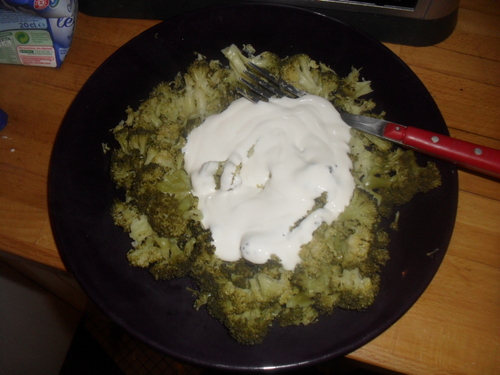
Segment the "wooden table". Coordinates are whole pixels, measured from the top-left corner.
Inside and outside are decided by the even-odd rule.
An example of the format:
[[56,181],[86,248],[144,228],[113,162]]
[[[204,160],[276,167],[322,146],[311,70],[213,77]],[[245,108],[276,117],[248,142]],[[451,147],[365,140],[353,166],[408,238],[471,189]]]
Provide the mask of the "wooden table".
[[[500,372],[500,182],[460,170],[459,175],[460,188],[458,214],[454,234],[443,264],[429,287],[409,312],[392,327],[373,341],[349,355],[350,358],[405,373],[432,374],[492,374]],[[64,271],[51,231],[47,203],[47,180],[50,154],[56,134],[66,111],[78,91],[98,66],[119,47],[159,21],[94,18],[80,14],[72,48],[62,67],[58,69],[0,65],[0,106],[10,115],[9,124],[0,134],[0,249]],[[450,38],[438,45],[429,47],[388,46],[412,68],[428,88],[442,111],[452,136],[500,149],[500,5],[498,0],[462,0],[457,28]]]

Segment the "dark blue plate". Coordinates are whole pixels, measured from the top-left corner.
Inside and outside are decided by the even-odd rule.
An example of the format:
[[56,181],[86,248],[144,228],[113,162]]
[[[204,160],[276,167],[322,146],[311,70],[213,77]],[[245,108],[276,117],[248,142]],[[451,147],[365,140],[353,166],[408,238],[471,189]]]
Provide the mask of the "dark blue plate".
[[[400,231],[391,233],[391,259],[383,270],[380,294],[371,308],[364,312],[339,310],[333,316],[321,318],[318,323],[304,327],[273,328],[263,344],[255,346],[241,346],[229,336],[225,328],[203,309],[197,312],[192,307],[194,299],[186,287],[194,287],[189,279],[156,283],[147,270],[130,267],[125,256],[131,245],[128,235],[114,225],[109,213],[113,200],[119,194],[109,177],[109,154],[103,154],[102,143],[116,145],[109,130],[124,118],[127,106],[135,108],[157,84],[164,80],[171,80],[192,61],[196,51],[212,59],[224,60],[220,50],[231,44],[252,44],[258,52],[269,50],[284,56],[302,52],[331,66],[341,75],[346,75],[352,67],[362,68],[362,76],[373,82],[373,98],[390,120],[446,134],[447,128],[433,99],[422,83],[399,58],[377,41],[354,29],[333,19],[312,12],[284,6],[258,5],[235,5],[198,11],[168,20],[146,31],[119,49],[88,80],[67,112],[54,146],[49,177],[49,204],[54,234],[62,258],[90,298],[113,320],[133,335],[165,354],[203,366],[235,370],[250,370],[307,366],[348,354],[376,337],[398,320],[417,300],[431,281],[444,257],[453,230],[457,206],[458,187],[456,167],[445,162],[435,161],[442,172],[442,186],[425,195],[419,195],[401,209]],[[421,156],[423,162],[431,159]]]

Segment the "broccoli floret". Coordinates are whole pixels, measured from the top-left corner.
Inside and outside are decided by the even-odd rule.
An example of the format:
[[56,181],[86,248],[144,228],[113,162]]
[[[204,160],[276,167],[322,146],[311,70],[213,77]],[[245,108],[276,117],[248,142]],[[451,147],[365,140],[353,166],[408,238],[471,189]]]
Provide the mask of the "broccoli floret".
[[150,224],[147,216],[141,213],[137,207],[129,202],[125,202],[116,200],[112,208],[112,216],[115,224],[123,228],[129,235],[132,240],[133,249],[130,250],[127,255],[129,261],[132,265],[145,268],[152,264],[171,258],[170,254],[167,250],[166,241],[158,238]]
[[156,280],[169,280],[186,276],[188,274],[190,261],[189,254],[189,248],[185,247],[181,249],[178,242],[175,238],[161,238],[152,233],[140,242],[135,241],[134,248],[127,253],[127,257],[131,265],[144,268],[151,266],[150,271]]
[[388,248],[390,241],[388,233],[382,229],[378,229],[375,234],[372,238],[372,245],[367,258],[365,262],[358,264],[358,268],[361,274],[367,276],[371,277],[374,283],[378,284],[379,275],[382,266],[386,264],[390,257],[389,253]]
[[226,283],[223,289],[223,295],[216,295],[210,298],[208,304],[209,311],[227,327],[231,335],[239,342],[246,345],[254,345],[262,342],[276,317],[280,313],[281,307],[279,303],[269,304],[255,303],[255,297],[250,289],[232,288]]
[[377,239],[377,234],[380,230],[380,215],[379,208],[375,200],[366,192],[356,187],[350,203],[334,224],[337,231],[334,241],[334,246],[342,255],[342,266],[345,268],[351,268],[358,267],[364,269],[369,266],[369,268],[374,267],[374,275],[381,269],[378,267],[384,263],[377,263],[373,265],[372,253],[388,253],[386,249],[388,244]]
[[209,293],[211,296],[209,304],[212,310],[223,311],[227,314],[240,314],[244,311],[256,308],[265,308],[278,303],[284,303],[290,293],[294,293],[290,283],[291,271],[285,271],[279,263],[271,261],[266,265],[255,265],[243,259],[233,262],[226,262],[218,260],[219,264],[209,269],[202,266],[197,258],[198,267],[192,270],[192,276],[198,281],[201,293]]
[[[298,290],[290,284],[291,271],[284,270],[275,258],[262,265],[255,265],[243,259],[233,262],[225,262],[220,260],[212,254],[207,252],[196,255],[190,276],[194,278],[199,289],[196,293],[198,298],[195,304],[196,309],[206,305],[210,314],[222,322],[228,329],[233,337],[241,343],[251,345],[262,342],[273,322],[289,300]],[[210,263],[207,267],[206,259]]]
[[292,278],[292,284],[296,286],[300,292],[295,295],[287,304],[287,306],[295,308],[299,306],[304,309],[312,307],[323,314],[328,314],[332,313],[335,306],[333,303],[337,298],[337,291],[333,289],[332,278],[337,267],[330,264],[322,263],[324,264],[316,263],[310,268],[304,261],[296,268]]
[[312,240],[308,243],[302,246],[299,254],[301,259],[301,262],[297,268],[302,269],[307,269],[308,277],[320,277],[324,272],[325,265],[333,264],[337,264],[342,261],[343,255],[341,251],[337,248],[335,248],[334,244],[331,240],[337,235],[337,229],[332,225],[327,225],[326,223],[322,223],[320,227],[314,232]]
[[272,311],[264,310],[258,308],[245,311],[240,314],[236,314],[228,315],[224,321],[224,322],[232,337],[242,344],[247,345],[255,345],[261,343],[267,334],[280,309],[279,304]]
[[151,237],[147,237],[143,242],[134,244],[134,248],[130,250],[127,254],[127,258],[130,264],[137,267],[145,268],[152,264],[163,260],[164,259],[159,248],[156,243],[155,239]]
[[305,54],[298,54],[281,59],[275,54],[266,51],[256,56],[253,48],[246,46],[241,51],[235,44],[221,51],[229,61],[236,85],[242,85],[237,81],[241,78],[247,78],[244,72],[248,67],[249,61],[267,70],[278,80],[282,80],[309,94],[320,96],[332,102],[337,108],[350,113],[361,114],[371,114],[376,105],[372,100],[361,98],[372,91],[370,81],[360,80],[360,70],[353,68],[347,77],[341,78],[333,69],[321,62],[317,62]]
[[[293,289],[290,283],[290,273],[283,270],[280,272],[278,277],[273,277],[264,270],[256,274],[253,278],[249,279],[250,287],[255,298],[260,302],[277,301],[281,304],[286,302],[290,295],[293,295]],[[275,267],[276,271],[281,268]]]
[[115,183],[117,188],[130,189],[137,175],[137,171],[141,169],[144,163],[138,150],[133,150],[127,153],[120,149],[114,151],[111,157],[110,174]]
[[132,205],[117,201],[113,208],[113,217],[116,224],[122,226],[129,234],[132,239],[133,248],[127,253],[127,257],[131,265],[139,267],[146,268],[151,266],[150,271],[156,280],[168,280],[186,276],[190,271],[192,262],[191,257],[195,251],[197,239],[194,235],[196,231],[203,232],[203,229],[196,228],[197,224],[192,220],[189,221],[188,229],[182,236],[169,238],[161,237],[154,231],[150,224],[147,216],[139,213],[138,209]]
[[183,217],[183,212],[179,212],[180,201],[176,198],[174,194],[166,193],[154,188],[150,188],[140,187],[140,193],[135,192],[131,193],[137,206],[141,212],[144,212],[148,217],[152,227],[159,236],[166,237],[174,237],[179,236],[186,232],[187,228],[187,222]]
[[371,89],[371,81],[360,80],[360,70],[353,68],[352,69],[348,76],[340,80],[340,90],[346,95],[355,99],[370,93],[374,90]]
[[335,287],[339,292],[339,297],[338,306],[347,309],[362,310],[370,307],[373,303],[378,290],[378,282],[374,283],[372,278],[362,276],[358,268],[353,269],[344,269],[341,276],[335,279],[336,284]]
[[126,232],[130,232],[132,223],[140,218],[141,214],[136,206],[127,203],[119,200],[115,200],[111,212],[114,223],[118,226],[123,228]]
[[[179,157],[175,150],[163,147],[157,139],[159,138],[155,131],[149,130],[143,127],[123,122],[113,130],[115,137],[121,146],[113,152],[110,165],[111,176],[118,187],[122,187],[128,190],[140,180],[144,177],[152,173],[156,174],[162,171],[165,172],[176,167]],[[129,114],[129,117],[137,117],[137,116]],[[159,167],[158,171],[153,170]]]
[[306,54],[298,54],[284,59],[280,68],[280,77],[287,82],[293,85],[293,86],[310,94],[319,96],[322,91],[322,78],[320,66]]
[[371,248],[373,241],[373,228],[366,227],[358,224],[355,230],[352,234],[348,236],[344,243],[345,243],[345,248],[342,249],[343,255],[344,253],[343,264],[346,267],[350,267],[357,266],[365,262],[368,258],[369,252]]
[[181,249],[176,238],[161,238],[156,241],[156,243],[162,256],[162,260],[154,264],[150,271],[157,280],[170,280],[174,278],[179,278],[187,276],[189,273],[189,268],[190,260],[189,255],[190,251],[189,247],[183,248]]
[[[141,104],[136,111],[129,109],[127,119],[123,125],[137,127],[158,133],[158,140],[170,142],[178,140],[180,135],[186,136],[191,129],[199,124],[207,117],[223,110],[237,97],[234,84],[230,70],[224,68],[219,61],[213,60],[209,62],[202,56],[198,55],[197,59],[190,65],[185,73],[179,73],[172,82],[161,82],[151,93],[149,98]],[[127,143],[119,142],[122,148],[127,147]]]
[[441,182],[440,173],[435,163],[430,162],[425,166],[418,165],[416,157],[413,151],[394,146],[389,142],[369,135],[356,130],[352,130],[354,135],[351,140],[351,152],[353,163],[353,172],[357,185],[372,195],[378,202],[381,214],[387,217],[392,213],[395,206],[399,206],[408,202],[418,193],[424,193],[439,186]]
[[111,174],[118,187],[123,187],[127,189],[126,198],[129,204],[135,205],[139,211],[147,216],[152,227],[159,236],[168,238],[182,235],[186,230],[187,219],[199,218],[201,214],[197,209],[197,202],[191,193],[191,187],[188,175],[181,167],[183,162],[183,156],[181,151],[167,147],[161,143],[175,144],[179,143],[179,133],[167,125],[166,130],[155,132],[144,128],[121,124],[120,128],[115,131],[115,135],[126,140],[125,144],[113,155],[111,163]]
[[337,109],[347,112],[357,114],[370,114],[375,107],[375,103],[369,99],[364,99],[361,97],[372,92],[370,81],[360,80],[358,69],[353,68],[347,77],[342,78],[333,70],[322,62],[318,63],[305,54],[297,54],[283,60],[280,70],[280,75],[281,79],[310,94],[320,96],[332,102]]
[[267,70],[272,74],[276,76],[278,75],[281,63],[281,59],[275,54],[271,52],[264,52],[258,55],[255,55],[255,51],[252,46],[246,45],[243,52],[247,52],[247,56],[234,44],[222,50],[222,52],[229,62],[233,79],[236,85],[240,77],[246,77],[244,71],[248,69],[248,63],[252,63]]
[[[379,234],[380,216],[377,205],[373,198],[363,190],[355,189],[353,196],[350,203],[336,221],[329,225],[324,223],[315,231],[312,241],[302,246],[300,254],[302,261],[297,267],[292,277],[292,284],[297,286],[301,291],[301,296],[303,304],[309,297],[309,303],[323,314],[331,314],[336,306],[347,305],[344,301],[354,295],[357,300],[369,301],[373,300],[378,283],[378,275],[380,268],[388,258],[388,237]],[[345,283],[347,271],[356,269],[358,273],[350,274],[351,283]],[[359,285],[368,285],[368,280],[374,288],[360,289]],[[363,298],[363,291],[368,291],[367,296]],[[355,276],[359,276],[359,280],[355,280]],[[355,306],[354,302],[350,305]]]
[[130,236],[134,242],[133,241],[134,245],[142,243],[145,239],[153,235],[154,232],[150,224],[147,215],[141,214],[140,216],[132,221],[130,225]]
[[348,76],[341,79],[340,78],[338,90],[332,100],[336,108],[343,111],[354,114],[367,114],[375,108],[375,103],[370,99],[362,99],[361,97],[372,92],[371,85],[371,81],[360,80],[360,70],[353,68],[352,69]]
[[215,61],[207,62],[201,55],[195,62],[188,67],[187,73],[183,75],[184,80],[183,93],[182,98],[183,102],[182,110],[189,120],[195,118],[201,120],[212,114],[219,113],[229,105],[235,98],[235,92],[231,87],[230,72],[222,67],[219,62]]
[[145,128],[139,127],[133,129],[128,132],[127,137],[127,144],[130,151],[134,150],[138,150],[142,158],[144,156],[147,150],[147,146],[152,138],[153,133]]
[[279,325],[283,327],[297,325],[306,325],[314,323],[318,320],[319,314],[318,310],[312,307],[313,306],[309,303],[304,306],[296,305],[292,307],[287,307],[281,310],[281,311],[277,318]]
[[359,223],[364,227],[370,229],[374,228],[380,221],[377,204],[371,196],[361,189],[356,188],[353,193],[350,203],[340,215],[336,223],[338,229],[341,222],[343,229],[344,235],[347,235],[351,231],[353,226],[355,226]]

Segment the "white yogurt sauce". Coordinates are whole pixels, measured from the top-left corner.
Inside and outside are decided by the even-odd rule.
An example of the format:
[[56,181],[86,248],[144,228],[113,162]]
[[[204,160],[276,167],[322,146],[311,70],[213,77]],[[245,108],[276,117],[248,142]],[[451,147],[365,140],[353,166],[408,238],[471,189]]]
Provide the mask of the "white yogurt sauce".
[[[203,215],[202,225],[211,230],[217,256],[224,261],[236,261],[242,257],[256,264],[265,263],[273,253],[280,258],[285,269],[293,270],[300,261],[299,252],[301,246],[311,241],[314,230],[323,222],[332,223],[349,203],[354,189],[354,180],[350,172],[352,163],[348,155],[350,135],[349,126],[344,123],[331,103],[320,97],[309,95],[298,99],[283,98],[255,104],[243,98],[235,101],[221,114],[211,116],[188,136],[187,143],[183,150],[185,154],[185,168],[191,179],[194,193],[199,199],[198,207]],[[327,205],[307,215],[314,205],[315,198],[319,197],[323,192],[327,192]],[[219,190],[213,175],[224,162]],[[295,223],[306,215],[308,216],[291,230]]]

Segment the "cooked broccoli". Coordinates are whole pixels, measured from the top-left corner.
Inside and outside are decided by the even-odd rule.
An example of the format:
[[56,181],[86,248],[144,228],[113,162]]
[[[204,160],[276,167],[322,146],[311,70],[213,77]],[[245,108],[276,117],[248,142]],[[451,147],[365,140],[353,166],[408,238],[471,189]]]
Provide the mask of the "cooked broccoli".
[[[277,320],[280,326],[284,327],[289,326],[293,326],[306,325],[314,323],[318,320],[319,315],[324,312],[320,311],[317,307],[313,307],[310,302],[310,298],[304,298],[308,303],[295,303],[295,300],[300,300],[302,296],[297,294],[296,298],[292,299],[290,305],[283,308],[282,309],[277,317]],[[336,301],[331,301],[332,306]],[[324,298],[331,298],[328,296]]]
[[[388,215],[394,206],[407,202],[417,192],[429,190],[439,184],[439,174],[435,165],[418,166],[414,154],[394,147],[389,142],[354,131],[350,142],[356,188],[350,203],[337,220],[330,224],[323,223],[313,234],[312,240],[300,249],[301,263],[292,271],[283,268],[279,259],[274,257],[264,264],[253,264],[243,259],[233,262],[223,261],[216,256],[210,230],[203,228],[197,199],[191,192],[191,182],[184,168],[184,157],[182,149],[191,130],[203,122],[207,116],[223,111],[237,96],[237,87],[249,61],[270,70],[272,74],[293,84],[306,92],[326,98],[339,108],[355,113],[373,114],[374,103],[361,97],[371,91],[370,82],[359,80],[359,70],[353,68],[347,77],[341,78],[331,68],[302,54],[282,59],[272,52],[257,54],[250,44],[241,49],[233,45],[222,51],[230,66],[224,66],[218,61],[208,61],[198,53],[185,73],[179,73],[173,81],[159,84],[137,109],[127,109],[127,118],[112,129],[118,146],[112,151],[110,173],[117,187],[125,191],[124,199],[115,201],[111,212],[114,222],[128,232],[132,240],[132,248],[126,254],[131,265],[148,269],[156,280],[166,280],[188,276],[195,281],[196,309],[204,307],[227,327],[231,335],[241,343],[251,345],[261,343],[273,323],[283,326],[312,324],[323,314],[331,314],[338,307],[349,309],[366,309],[374,302],[379,286],[381,269],[388,258],[389,235],[381,226],[382,214]],[[324,207],[327,196],[321,195],[315,201],[314,209]]]
[[[117,226],[122,227],[126,232],[130,233],[132,230],[132,223],[139,220],[142,215],[136,207],[132,205],[127,202],[116,199],[112,207],[112,215],[114,222]],[[136,237],[136,235],[133,236]]]
[[333,71],[323,64],[319,65],[306,54],[299,54],[285,58],[280,68],[280,77],[287,82],[291,84],[295,87],[311,94],[316,95],[330,99],[331,93],[337,90],[339,78]]
[[[190,257],[189,259],[190,250],[189,243],[183,243],[184,247],[176,238],[159,238],[152,244],[146,246],[149,250],[152,246],[153,249],[158,248],[161,255],[162,255],[162,259],[158,261],[151,267],[150,271],[157,280],[170,280],[174,278],[179,278],[187,276],[189,272]],[[136,250],[133,252],[129,253],[129,260],[132,260],[132,256]]]
[[351,143],[351,155],[353,162],[353,172],[357,185],[371,194],[378,202],[382,216],[390,216],[395,206],[400,206],[410,201],[413,196],[420,192],[424,193],[440,185],[441,181],[439,171],[435,163],[430,162],[425,166],[418,165],[416,157],[413,151],[394,146],[391,142],[382,139],[356,130],[352,130],[353,136]]
[[[238,78],[246,76],[244,71],[248,69],[248,63],[250,62],[260,67],[267,69],[272,75],[278,75],[280,67],[282,63],[281,59],[276,54],[267,51],[255,56],[255,51],[252,46],[247,45],[244,47],[244,51],[241,50],[234,44],[222,50],[222,52],[229,62],[230,70],[235,84],[238,84]],[[247,53],[246,56],[243,52]]]
[[338,92],[337,90],[335,97],[332,101],[336,108],[342,111],[358,115],[370,113],[375,107],[375,103],[370,99],[363,99],[361,97],[372,92],[370,81],[360,80],[360,70],[353,68],[347,77],[340,79]]
[[[261,267],[250,264],[243,260],[235,262],[220,262],[215,269],[208,269],[205,265],[203,273],[191,275],[196,281],[200,291],[201,298],[206,305],[210,313],[227,327],[233,337],[243,344],[255,344],[262,341],[275,318],[280,313],[282,296],[290,291],[289,272],[283,271],[277,279],[266,273],[258,272]],[[277,265],[277,269],[282,269]]]
[[[315,232],[312,241],[302,247],[300,254],[302,261],[297,267],[292,277],[293,284],[299,286],[304,298],[306,294],[311,300],[312,305],[324,314],[331,313],[336,306],[359,309],[365,308],[371,305],[376,294],[378,283],[369,281],[378,275],[380,268],[388,260],[387,242],[378,237],[380,218],[376,202],[366,192],[356,188],[350,203],[336,221],[329,225],[323,223]],[[344,302],[350,300],[349,304]]]
[[325,64],[314,60],[306,54],[297,54],[282,59],[274,53],[266,52],[256,55],[254,49],[250,46],[245,46],[242,52],[236,45],[231,45],[222,51],[224,55],[229,61],[236,85],[239,85],[238,78],[247,78],[244,72],[248,67],[249,62],[266,69],[278,80],[282,80],[309,94],[320,96],[332,102],[336,108],[350,113],[375,115],[371,112],[375,106],[373,100],[361,98],[372,91],[370,81],[360,80],[360,70],[353,68],[347,77],[340,77],[335,71]]
[[203,119],[209,115],[221,112],[224,109],[235,99],[234,92],[231,88],[230,73],[227,69],[223,69],[219,62],[213,60],[209,62],[200,56],[194,63],[190,65],[187,72],[183,77],[185,82],[184,86],[183,107],[179,108],[179,113],[185,112],[187,119]]
[[353,68],[348,76],[343,78],[339,77],[337,73],[329,67],[323,63],[318,63],[306,54],[298,54],[287,58],[283,62],[280,69],[280,78],[300,89],[310,94],[320,96],[332,102],[337,109],[351,113],[358,114],[369,114],[375,108],[375,104],[372,100],[360,98],[372,91],[369,81],[360,80],[360,70]]
[[340,297],[338,302],[338,306],[343,308],[360,310],[365,309],[372,305],[373,302],[378,291],[378,282],[376,282],[376,278],[372,278],[361,275],[359,268],[353,269],[343,269],[342,274],[335,279],[335,287],[338,291]]

